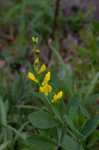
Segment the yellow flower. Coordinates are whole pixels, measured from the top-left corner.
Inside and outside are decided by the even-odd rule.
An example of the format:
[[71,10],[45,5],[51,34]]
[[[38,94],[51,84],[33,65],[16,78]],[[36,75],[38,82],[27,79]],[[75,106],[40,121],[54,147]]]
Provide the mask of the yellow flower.
[[52,73],[48,72],[47,72],[44,78],[43,83],[43,84],[47,84],[48,82],[49,80],[50,82],[50,74]]
[[59,92],[53,96],[53,98],[52,103],[57,102],[57,100],[61,99],[63,95],[63,92],[61,91]]
[[39,73],[43,73],[46,69],[46,65],[44,64],[43,64],[40,69]]
[[28,77],[29,79],[34,81],[34,82],[38,83],[38,81],[33,73],[29,72],[28,73]]
[[32,41],[37,44],[38,42],[38,37],[32,37]]
[[46,84],[44,86],[40,86],[39,90],[40,92],[41,93],[45,93],[43,94],[48,95],[48,92],[49,94],[52,90],[52,87],[50,85]]
[[40,50],[38,49],[32,49],[32,52],[39,53],[40,53]]
[[39,64],[39,58],[37,58],[39,57],[35,58],[34,62],[35,64]]
[[35,50],[36,53],[40,53],[40,50],[38,49]]

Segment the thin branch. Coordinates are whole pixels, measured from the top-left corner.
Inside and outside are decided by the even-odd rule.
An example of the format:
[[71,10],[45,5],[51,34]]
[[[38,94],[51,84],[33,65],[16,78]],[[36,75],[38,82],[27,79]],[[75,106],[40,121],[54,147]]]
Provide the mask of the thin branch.
[[54,20],[53,27],[52,31],[51,38],[54,39],[55,33],[57,26],[57,18],[59,13],[60,3],[61,0],[56,0],[56,7],[54,15]]

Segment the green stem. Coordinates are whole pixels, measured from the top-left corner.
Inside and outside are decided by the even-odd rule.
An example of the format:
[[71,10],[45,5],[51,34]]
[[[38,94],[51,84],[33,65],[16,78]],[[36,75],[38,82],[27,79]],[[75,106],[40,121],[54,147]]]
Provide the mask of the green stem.
[[39,110],[41,109],[35,106],[25,105],[16,105],[17,108],[21,108],[34,109]]
[[47,100],[52,110],[56,117],[63,126],[64,126],[64,123],[57,111],[57,109],[55,109],[55,108],[50,102],[48,98],[46,97]]

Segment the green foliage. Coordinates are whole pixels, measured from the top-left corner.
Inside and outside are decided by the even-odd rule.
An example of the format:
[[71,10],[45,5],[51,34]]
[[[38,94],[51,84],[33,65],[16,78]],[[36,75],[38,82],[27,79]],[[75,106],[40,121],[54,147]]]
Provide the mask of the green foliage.
[[78,13],[72,13],[72,15],[66,18],[66,20],[64,22],[64,28],[68,33],[68,31],[72,31],[73,29],[74,32],[78,32],[84,24],[85,20],[84,15],[80,12],[76,12]]
[[29,119],[35,127],[37,127],[41,129],[46,129],[55,127],[57,127],[55,126],[59,124],[53,119],[52,115],[47,112],[41,111],[37,112],[33,112],[29,117]]
[[[42,35],[42,37],[46,40],[51,33],[52,32],[52,28],[54,16],[55,2],[55,0],[51,1],[47,0],[28,0],[22,0],[17,3],[13,2],[11,3],[6,11],[3,11],[2,20],[2,24],[5,24],[9,22],[13,24],[10,29],[10,35],[13,36],[16,28],[17,34],[16,38],[16,42],[14,42],[14,49],[16,49],[17,44],[18,46],[17,51],[22,55],[25,50],[24,49],[24,45],[28,44],[27,42],[28,38],[30,41],[30,37],[31,37],[34,35],[38,35],[38,36]],[[17,24],[17,28],[16,26]],[[15,37],[11,37],[13,38]]]
[[[1,128],[0,130],[1,134],[0,141],[0,149],[13,150],[17,142],[17,147],[23,150],[25,149],[30,150],[34,149],[39,150],[50,149],[55,150],[57,146],[62,149],[69,150],[78,150],[93,149],[93,145],[96,150],[98,150],[98,143],[97,145],[99,135],[97,129],[99,125],[99,116],[95,114],[97,113],[90,110],[89,103],[94,102],[95,104],[95,99],[99,97],[99,94],[93,95],[89,97],[90,94],[86,94],[86,88],[82,88],[79,93],[74,90],[74,81],[71,85],[72,89],[68,95],[68,100],[65,92],[69,92],[68,87],[70,81],[71,84],[71,80],[74,80],[74,75],[69,72],[68,67],[64,63],[59,53],[54,50],[56,55],[60,61],[63,67],[67,74],[67,69],[68,71],[68,75],[66,80],[60,80],[60,76],[58,76],[57,72],[52,72],[52,78],[51,82],[54,86],[55,89],[63,89],[64,93],[63,100],[56,104],[49,103],[48,99],[40,93],[33,91],[34,85],[32,89],[32,85],[26,78],[28,77],[16,75],[12,84],[10,88],[10,94],[7,93],[6,100],[4,94],[1,95],[3,96],[0,100],[0,123]],[[86,87],[90,92],[90,86]],[[57,83],[54,79],[58,78]],[[84,92],[86,96],[82,96]],[[67,98],[68,104],[66,101]]]
[[26,144],[29,148],[33,149],[42,150],[50,150],[50,149],[54,150],[56,147],[56,145],[52,140],[42,136],[32,135],[30,136],[29,136],[26,142]]
[[[98,93],[97,89],[99,86],[98,82],[99,80],[98,72],[99,70],[98,68],[99,64],[99,58],[98,43],[98,39],[97,32],[94,32],[90,26],[89,26],[87,30],[81,30],[80,33],[81,39],[82,37],[83,46],[78,45],[74,46],[72,47],[74,47],[76,51],[77,57],[73,58],[72,59],[73,64],[77,70],[78,76],[78,77],[80,80],[79,84],[86,85],[90,86],[89,87],[87,91],[86,92],[86,96],[88,96],[94,92]],[[81,64],[78,63],[79,59],[81,62]],[[82,80],[85,82],[84,84],[82,81]]]
[[[41,135],[43,130],[45,137],[49,139],[49,141],[53,140],[56,145],[59,146],[64,149],[69,150],[69,149],[74,150],[80,149],[82,150],[87,148],[87,139],[89,139],[91,135],[95,132],[97,127],[99,124],[99,116],[86,116],[82,109],[80,109],[81,104],[83,100],[79,100],[81,99],[77,96],[74,96],[70,101],[70,103],[65,106],[65,107],[67,111],[64,111],[63,117],[62,118],[59,112],[58,113],[58,115],[60,115],[62,122],[60,120],[56,115],[55,111],[51,112],[43,112],[45,111],[37,112],[37,111],[29,115],[29,119],[33,126],[34,127],[38,128],[39,132],[38,136],[37,134],[36,137],[39,138],[39,134]],[[71,107],[73,112],[74,110],[76,114],[74,117],[70,115]],[[57,128],[57,135],[56,133],[51,136],[51,133],[54,133],[54,127]],[[57,121],[61,123],[59,124],[55,123],[55,118],[57,118]],[[45,144],[42,144],[42,146],[45,145],[44,149],[46,148],[46,143],[44,140],[43,141]],[[37,147],[36,146],[37,150],[39,150],[40,149],[41,145]],[[58,105],[57,107],[53,106],[57,111],[60,111],[57,109]],[[85,106],[81,106],[86,110],[87,111]],[[78,105],[75,103],[77,99],[78,103],[77,101]],[[82,118],[81,119],[81,114],[84,117]],[[52,132],[50,129],[47,128],[52,128]],[[51,115],[52,116],[49,115],[53,113],[53,116]],[[27,141],[27,142],[29,146],[29,141]],[[49,119],[48,119],[49,117],[48,116],[52,117]],[[33,147],[31,148],[34,148],[34,144]],[[57,140],[60,139],[59,141]],[[39,144],[39,139],[38,142]],[[62,107],[61,109],[63,109]],[[89,143],[89,140],[88,141]]]
[[[23,150],[54,150],[58,149],[65,150],[99,150],[99,109],[97,104],[99,99],[98,83],[99,77],[98,68],[99,64],[98,45],[99,40],[97,36],[98,30],[98,22],[92,22],[92,28],[88,29],[86,32],[82,30],[80,34],[85,45],[84,47],[79,46],[75,46],[78,58],[82,60],[82,67],[78,67],[76,58],[73,59],[75,67],[77,67],[78,74],[76,77],[70,65],[66,64],[62,58],[59,52],[60,45],[59,41],[55,41],[54,45],[50,45],[52,52],[54,65],[51,69],[51,77],[50,84],[53,88],[52,93],[48,95],[44,95],[39,92],[39,86],[44,84],[42,80],[46,72],[40,76],[36,72],[35,75],[39,78],[40,82],[37,86],[33,81],[28,81],[27,77],[27,73],[30,69],[34,72],[34,66],[30,65],[25,58],[23,54],[26,50],[25,46],[27,43],[27,39],[32,36],[31,33],[34,35],[41,35],[44,40],[48,38],[52,30],[53,18],[53,14],[55,7],[55,1],[45,0],[39,1],[41,0],[21,0],[20,2],[9,4],[9,8],[1,16],[3,20],[3,24],[10,22],[13,24],[18,24],[18,33],[16,41],[13,45],[16,51],[20,53],[20,57],[16,58],[14,52],[10,53],[8,52],[3,53],[3,57],[8,65],[3,68],[0,72],[0,150],[12,150],[16,149]],[[84,22],[82,14],[74,14],[69,18],[66,21],[67,26],[68,30],[78,31],[82,26]],[[59,90],[63,90],[63,96],[60,100],[55,103],[52,103],[53,94],[58,92]],[[60,15],[57,21],[58,28],[63,27],[61,14]],[[21,72],[21,67],[26,63],[25,73]],[[92,75],[91,81],[88,77],[90,71]],[[12,27],[10,33],[12,36],[14,31]],[[17,69],[16,65],[20,65],[18,69]],[[9,58],[13,56],[13,60]],[[10,66],[14,64],[14,68]],[[87,60],[87,64],[85,60]]]

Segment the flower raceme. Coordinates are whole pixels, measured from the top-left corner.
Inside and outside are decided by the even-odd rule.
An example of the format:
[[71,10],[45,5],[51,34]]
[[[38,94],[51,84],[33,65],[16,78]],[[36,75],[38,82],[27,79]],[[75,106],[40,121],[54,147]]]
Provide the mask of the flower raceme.
[[[32,51],[36,53],[36,57],[34,61],[34,70],[37,75],[37,79],[35,76],[32,72],[28,72],[28,78],[33,81],[33,82],[38,83],[39,87],[38,89],[40,93],[44,94],[46,96],[51,93],[50,98],[53,100],[50,102],[55,103],[60,99],[62,98],[63,94],[63,93],[64,92],[60,91],[56,94],[52,95],[54,94],[50,92],[52,92],[52,87],[53,86],[49,85],[49,82],[51,77],[51,73],[49,72],[46,73],[42,82],[42,84],[40,80],[41,80],[40,75],[44,72],[46,71],[46,65],[44,64],[42,64],[40,68],[38,53],[39,55],[40,51],[39,49],[36,49]],[[38,42],[38,37],[32,37],[32,40],[35,45],[35,47],[37,46]]]
[[[39,92],[44,94],[44,95],[48,96],[49,93],[52,92],[52,86],[47,83],[50,81],[50,72],[47,72],[45,75],[44,79],[40,87],[39,88]],[[63,94],[63,92],[61,91],[56,94],[54,94],[52,101],[52,103],[56,103],[58,100],[62,98]],[[38,80],[33,73],[29,72],[28,74],[28,78],[33,81],[37,83],[40,82]]]
[[28,78],[33,81],[37,83],[38,83],[38,81],[33,73],[29,72],[28,74]]
[[61,91],[59,92],[53,96],[53,98],[52,103],[56,102],[60,99],[62,98],[63,94],[63,92]]

